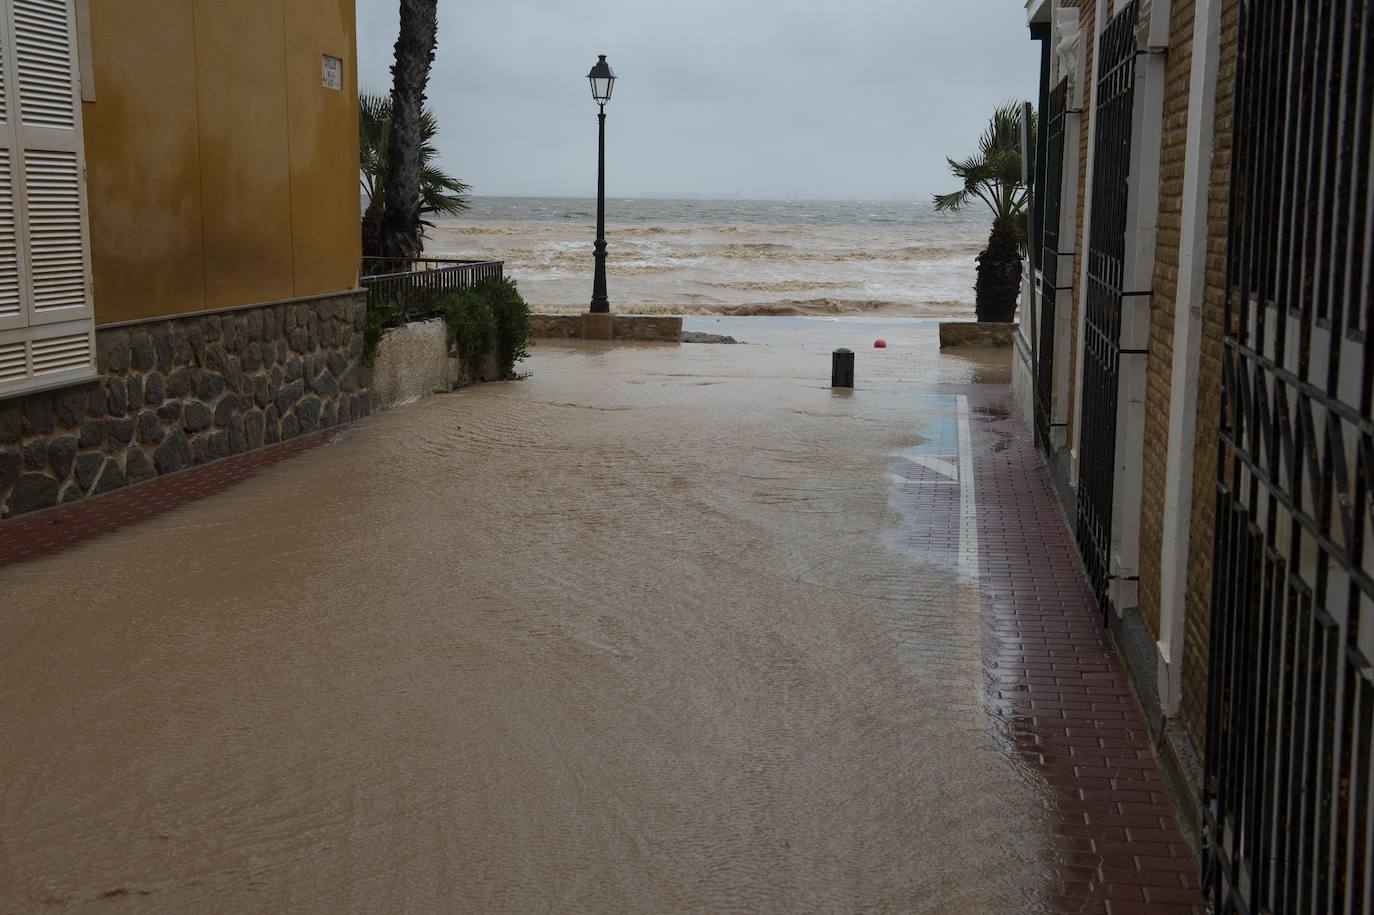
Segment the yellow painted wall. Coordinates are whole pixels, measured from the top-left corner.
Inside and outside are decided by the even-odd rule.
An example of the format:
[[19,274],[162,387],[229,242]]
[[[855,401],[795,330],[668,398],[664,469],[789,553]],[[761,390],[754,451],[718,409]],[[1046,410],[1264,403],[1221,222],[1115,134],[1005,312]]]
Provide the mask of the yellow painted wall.
[[[122,0],[89,3],[95,99],[83,105],[97,324],[339,291],[355,287],[359,256],[354,0]],[[320,78],[323,54],[343,59],[344,91],[325,89]]]

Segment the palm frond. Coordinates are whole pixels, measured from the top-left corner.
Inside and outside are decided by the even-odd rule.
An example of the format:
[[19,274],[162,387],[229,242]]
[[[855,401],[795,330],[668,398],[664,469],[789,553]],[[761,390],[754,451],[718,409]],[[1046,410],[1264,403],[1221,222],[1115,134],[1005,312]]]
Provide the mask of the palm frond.
[[[360,183],[369,203],[379,194],[385,182],[390,137],[392,105],[390,95],[363,91],[359,96],[359,149]],[[438,149],[434,141],[439,132],[437,117],[431,109],[424,109],[421,120],[420,191],[422,213],[454,215],[468,208],[469,185],[445,172],[433,164],[438,155]]]
[[387,166],[386,150],[389,144],[391,117],[391,101],[389,96],[365,92],[359,94],[359,138],[360,178],[364,192],[370,202],[379,192],[384,183]]
[[[1022,108],[1019,102],[1009,101],[995,109],[978,142],[978,153],[962,160],[946,158],[951,174],[964,185],[961,191],[933,197],[935,211],[957,211],[976,197],[989,206],[995,220],[1015,217],[1024,212],[1026,201],[1025,187],[1022,182],[1021,132]],[[1036,123],[1032,112],[1030,142],[1034,150]]]
[[422,165],[420,186],[421,196],[421,212],[425,214],[438,214],[455,215],[469,208],[468,195],[470,186],[458,179],[448,175],[432,165]]
[[948,211],[957,212],[968,202],[970,194],[962,190],[941,195],[934,195],[933,200],[934,209],[938,212]]

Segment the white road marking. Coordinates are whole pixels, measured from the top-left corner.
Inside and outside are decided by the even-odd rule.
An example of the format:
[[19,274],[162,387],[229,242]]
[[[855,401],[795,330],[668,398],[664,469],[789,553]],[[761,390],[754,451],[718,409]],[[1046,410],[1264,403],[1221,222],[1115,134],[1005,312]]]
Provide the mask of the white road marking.
[[914,463],[925,467],[951,480],[957,480],[959,476],[959,468],[952,462],[942,458],[923,455],[908,455],[907,459]]
[[965,572],[976,580],[979,574],[979,547],[977,529],[976,497],[974,479],[971,426],[967,396],[957,395],[957,402],[959,455],[960,507],[960,566]]

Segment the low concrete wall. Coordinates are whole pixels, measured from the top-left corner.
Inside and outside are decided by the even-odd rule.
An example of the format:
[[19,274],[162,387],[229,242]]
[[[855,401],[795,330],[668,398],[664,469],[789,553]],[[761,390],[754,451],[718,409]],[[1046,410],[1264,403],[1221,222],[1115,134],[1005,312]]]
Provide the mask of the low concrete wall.
[[1027,437],[1031,437],[1035,428],[1035,410],[1036,382],[1029,343],[1024,334],[1024,328],[1018,326],[1014,334],[1014,341],[1012,361],[1012,386],[1013,400],[1024,425],[1024,432]]
[[939,326],[940,348],[971,347],[1007,347],[1013,345],[1013,338],[1017,325],[1013,323],[979,322],[957,321],[959,322],[941,322]]
[[390,330],[380,341],[372,369],[371,391],[376,409],[383,410],[415,401],[431,394],[437,390],[449,390],[457,383],[459,374],[458,360],[450,356],[447,345],[447,331],[443,318],[408,324]]
[[[680,340],[682,329],[682,318],[675,316],[651,316],[613,315],[613,339],[676,342]],[[582,315],[533,315],[531,321],[532,337],[544,339],[576,339],[582,337]]]
[[385,410],[413,402],[437,392],[446,392],[474,382],[496,380],[498,373],[495,356],[490,356],[477,371],[465,371],[459,359],[450,355],[447,339],[447,328],[442,317],[426,321],[406,324],[388,331],[379,343],[371,375],[370,389],[375,411]]

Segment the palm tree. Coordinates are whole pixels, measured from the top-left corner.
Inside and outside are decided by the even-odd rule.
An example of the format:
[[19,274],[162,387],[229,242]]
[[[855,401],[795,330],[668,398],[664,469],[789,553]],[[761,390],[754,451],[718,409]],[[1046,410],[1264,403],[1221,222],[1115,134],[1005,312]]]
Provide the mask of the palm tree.
[[400,0],[398,37],[395,45],[392,71],[391,116],[386,154],[386,172],[382,179],[383,201],[381,240],[382,254],[389,258],[410,258],[418,256],[423,249],[421,207],[421,152],[423,145],[423,121],[425,93],[437,37],[437,0]]
[[[364,257],[382,257],[384,249],[382,240],[385,209],[385,187],[388,170],[392,115],[391,98],[373,93],[360,93],[359,100],[360,181],[367,203],[362,223]],[[437,120],[431,109],[424,109],[421,119],[419,210],[420,244],[423,245],[423,227],[432,225],[423,217],[433,215],[454,215],[468,208],[469,185],[445,173],[433,163],[437,151],[433,141],[438,132]]]
[[[978,154],[960,162],[947,158],[951,173],[963,182],[961,190],[933,197],[935,211],[957,211],[976,198],[982,200],[993,213],[993,222],[987,246],[977,257],[976,312],[978,321],[1009,322],[1013,320],[1022,277],[1021,252],[1027,242],[1026,211],[1028,189],[1022,181],[1021,164],[1021,105],[1015,102],[1008,102],[996,110],[980,140]],[[1035,149],[1036,120],[1033,111],[1030,132],[1030,148]]]

